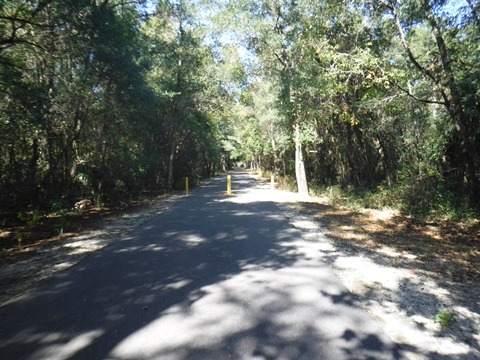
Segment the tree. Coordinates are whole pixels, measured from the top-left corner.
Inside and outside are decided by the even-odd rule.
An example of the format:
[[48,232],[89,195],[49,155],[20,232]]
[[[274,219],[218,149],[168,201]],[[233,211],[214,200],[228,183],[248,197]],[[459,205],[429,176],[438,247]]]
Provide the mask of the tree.
[[[472,64],[463,64],[456,49],[459,41],[478,39],[478,30],[474,32],[474,37],[468,36],[458,36],[458,33],[465,33],[438,15],[442,8],[443,2],[429,1],[413,2],[409,1],[401,3],[393,0],[382,0],[382,4],[388,9],[393,18],[400,41],[411,63],[417,71],[421,73],[425,79],[432,83],[436,92],[440,94],[440,99],[417,99],[425,102],[441,104],[447,111],[455,127],[459,141],[458,145],[459,149],[458,156],[461,162],[459,169],[460,178],[466,177],[468,190],[474,201],[479,200],[480,190],[477,175],[477,167],[474,155],[475,151],[471,136],[473,129],[470,125],[467,113],[471,112],[465,100],[468,95],[465,93],[466,87],[459,86],[459,68],[468,66],[471,72],[478,72]],[[415,24],[421,22],[428,24],[433,34],[429,51],[432,57],[423,63],[414,52],[407,35],[414,29]],[[469,5],[472,10],[473,21],[478,21],[473,4],[469,1]],[[416,96],[405,88],[410,96]],[[474,57],[478,58],[478,50]],[[446,40],[449,36],[450,43]]]
[[308,195],[308,186],[306,176],[302,144],[301,127],[302,121],[299,117],[296,86],[296,69],[297,65],[293,50],[294,39],[299,32],[298,13],[296,2],[280,1],[264,1],[259,4],[249,1],[239,1],[230,3],[229,14],[237,14],[241,11],[236,27],[230,30],[241,31],[260,61],[260,67],[264,77],[275,77],[274,82],[278,83],[281,89],[279,98],[276,105],[288,121],[292,140],[295,142],[295,170],[298,192]]

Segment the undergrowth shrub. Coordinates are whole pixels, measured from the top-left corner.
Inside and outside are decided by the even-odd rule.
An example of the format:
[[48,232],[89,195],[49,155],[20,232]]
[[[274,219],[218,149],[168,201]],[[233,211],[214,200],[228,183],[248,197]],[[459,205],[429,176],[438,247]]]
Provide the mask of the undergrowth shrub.
[[452,195],[446,187],[443,179],[436,172],[431,172],[424,175],[407,178],[400,182],[398,186],[398,193],[401,200],[400,210],[412,216],[416,219],[423,221],[430,217],[447,213],[452,209]]
[[289,191],[293,191],[293,192],[297,191],[297,186],[295,177],[287,176],[277,176],[276,178],[277,186],[281,189],[283,189]]
[[368,188],[362,187],[336,185],[327,187],[323,194],[327,196],[332,203],[356,208],[360,207],[375,208],[389,208],[396,209],[409,216],[416,222],[435,221],[468,221],[479,218],[480,214],[468,204],[467,200],[454,193],[449,185],[438,171],[431,169],[421,176],[408,169],[400,174],[397,184],[391,187],[383,184]]
[[413,176],[410,172],[402,173],[398,183],[394,189],[394,193],[398,196],[400,203],[398,207],[401,211],[411,216],[416,220],[423,222],[427,220],[442,221],[446,220],[455,221],[466,221],[474,219],[478,217],[479,213],[468,204],[468,200],[453,191],[442,175],[435,168],[427,169],[424,174]]
[[[332,204],[356,208],[374,208],[378,209],[389,208],[401,211],[405,215],[411,216],[412,220],[416,222],[435,221],[469,221],[480,218],[480,213],[469,205],[467,200],[455,194],[442,175],[435,169],[428,169],[420,177],[416,169],[406,168],[399,175],[397,183],[390,187],[383,183],[369,187],[361,187],[350,185],[345,186],[337,185],[328,186],[309,183],[310,196],[326,196]],[[297,191],[295,177],[277,177],[276,181],[280,188],[291,191]]]

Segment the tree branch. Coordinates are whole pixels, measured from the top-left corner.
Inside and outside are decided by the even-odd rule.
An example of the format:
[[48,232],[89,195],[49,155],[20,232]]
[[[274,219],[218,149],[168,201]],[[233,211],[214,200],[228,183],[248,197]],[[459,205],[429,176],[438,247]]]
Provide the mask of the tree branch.
[[402,46],[406,52],[410,60],[419,71],[420,71],[426,76],[432,80],[436,83],[438,83],[438,79],[437,79],[432,71],[427,68],[423,67],[417,60],[412,51],[406,38],[405,32],[401,24],[400,18],[394,1],[390,0],[381,0],[381,3],[385,5],[389,9],[394,17],[395,23],[396,28],[399,35]]
[[472,15],[473,18],[476,24],[476,25],[480,27],[480,18],[474,5],[471,0],[466,0],[467,3],[470,8]]
[[277,59],[282,65],[285,69],[288,69],[288,62],[287,62],[283,59],[274,51],[273,53]]
[[42,27],[52,27],[48,25],[35,22],[34,21],[29,19],[19,18],[12,16],[0,16],[0,20],[8,20],[12,22],[17,22],[22,24],[23,25],[18,28],[24,27],[22,26],[26,24]]
[[440,105],[447,106],[447,103],[444,101],[433,100],[421,98],[418,97],[409,90],[404,88],[397,83],[395,82],[391,82],[393,85],[406,94],[410,97],[417,101],[428,104],[435,104]]
[[25,44],[30,45],[36,47],[40,49],[44,49],[41,45],[33,43],[33,42],[26,40],[20,39],[10,38],[8,39],[0,40],[0,51],[11,47],[19,43],[21,44]]

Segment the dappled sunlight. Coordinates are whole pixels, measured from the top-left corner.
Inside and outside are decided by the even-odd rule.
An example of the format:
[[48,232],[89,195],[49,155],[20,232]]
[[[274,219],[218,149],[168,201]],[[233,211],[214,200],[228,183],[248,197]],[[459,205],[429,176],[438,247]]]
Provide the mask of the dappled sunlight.
[[177,290],[186,286],[190,284],[191,282],[191,280],[183,279],[185,280],[181,280],[170,283],[164,286],[164,289],[170,289]]
[[89,241],[86,245],[84,241],[76,241],[70,242],[65,245],[66,248],[71,249],[69,253],[71,255],[77,255],[94,251],[98,250],[104,247],[105,246],[105,242],[100,239],[93,239]]
[[[304,237],[311,237],[319,242],[322,258],[334,268],[350,291],[359,296],[366,307],[379,319],[389,335],[398,343],[405,343],[423,350],[425,355],[434,354],[440,356],[474,356],[472,352],[480,350],[480,337],[476,336],[480,318],[478,306],[463,297],[469,297],[470,289],[475,294],[474,288],[469,289],[444,270],[462,266],[463,273],[470,271],[472,264],[465,261],[477,248],[452,241],[450,237],[445,237],[444,229],[434,224],[423,226],[412,224],[394,212],[365,209],[347,209],[325,204],[301,203],[300,207],[304,218],[304,224],[296,219],[292,221],[302,233]],[[436,314],[447,309],[455,314],[455,322],[444,329],[436,319]],[[468,343],[464,340],[468,334]]]
[[234,196],[224,198],[218,201],[225,202],[230,202],[240,204],[244,204],[262,202],[285,203],[294,203],[298,201],[310,201],[310,198],[294,193],[284,191],[280,190],[274,190],[258,188],[253,188],[239,192],[234,192]]
[[221,198],[216,201],[242,204],[267,202],[278,203],[294,203],[300,201],[309,202],[314,200],[308,196],[302,195],[296,193],[276,189],[271,189],[270,184],[255,181],[251,176],[247,174],[237,173],[232,182],[232,196]]
[[208,240],[204,238],[195,234],[187,234],[181,237],[182,241],[189,245],[190,246],[195,246],[203,242],[205,242]]
[[[31,359],[43,359],[47,360],[53,358],[57,360],[66,360],[71,358],[74,354],[90,345],[96,339],[103,335],[105,331],[99,330],[90,331],[76,335],[67,337],[57,333],[47,334],[40,342],[48,345],[32,355]],[[52,343],[52,346],[47,344]],[[59,342],[63,342],[60,345]]]
[[[142,226],[102,250],[94,253],[38,290],[12,304],[9,311],[2,311],[2,319],[9,324],[19,322],[14,313],[23,313],[17,328],[2,334],[1,353],[21,349],[28,353],[47,354],[51,351],[68,354],[71,359],[107,358],[112,360],[159,359],[263,358],[268,359],[327,359],[362,358],[393,359],[401,350],[386,337],[324,263],[320,251],[322,244],[305,241],[279,208],[278,197],[273,201],[271,191],[247,177],[243,188],[237,188],[234,197],[219,195],[219,181],[210,189],[200,189],[197,195],[186,198],[163,215],[146,221]],[[30,334],[52,334],[52,328],[61,336],[50,336],[51,343],[46,344],[41,337],[32,338]]]
[[[325,267],[316,261],[301,259],[304,266],[294,263],[290,266],[276,270],[259,266],[252,268],[251,264],[245,264],[243,270],[233,277],[198,289],[203,295],[188,305],[176,304],[160,313],[157,318],[123,340],[112,350],[111,355],[114,359],[134,359],[140,356],[146,358],[179,358],[195,356],[198,352],[212,355],[216,357],[251,358],[267,350],[273,358],[280,358],[287,343],[294,355],[317,358],[329,347],[329,356],[343,357],[341,349],[350,349],[360,356],[369,352],[372,356],[377,352],[358,349],[358,341],[341,337],[346,333],[364,321],[364,314],[351,309],[351,303],[345,301],[339,312],[337,298],[343,298],[344,290],[336,283],[332,283]],[[321,340],[316,344],[310,344],[311,349],[305,352],[304,343],[306,337]],[[251,335],[268,332],[268,349],[264,349],[265,344],[257,337]],[[368,324],[364,332],[368,334]],[[229,344],[228,348],[224,350],[225,344]],[[380,343],[385,339],[377,339]]]
[[242,211],[237,211],[231,215],[238,216],[251,216],[256,214],[252,212]]
[[248,322],[245,310],[233,303],[223,302],[221,294],[212,293],[210,289],[201,289],[208,294],[195,302],[187,309],[179,305],[175,305],[159,315],[158,319],[132,334],[115,347],[112,352],[113,358],[128,359],[134,359],[139,357],[150,358],[166,356],[170,353],[183,349],[187,350],[192,346],[207,349],[212,346],[220,346],[223,339],[239,331],[243,331],[251,328],[252,324]]
[[315,217],[326,229],[331,238],[346,241],[352,240],[350,244],[363,246],[376,253],[381,253],[390,257],[397,258],[398,263],[415,261],[414,266],[434,274],[445,276],[455,281],[469,281],[477,278],[480,273],[480,243],[471,236],[480,225],[476,224],[467,225],[459,224],[450,224],[441,226],[437,224],[429,224],[423,225],[411,223],[407,218],[400,216],[397,212],[389,210],[358,209],[352,210],[325,204],[305,202],[298,205],[301,210]]
[[[433,354],[450,358],[474,358],[469,348],[463,343],[446,331],[437,323],[432,320],[439,309],[439,304],[445,304],[445,294],[439,293],[427,291],[425,284],[414,279],[405,278],[400,283],[400,288],[390,296],[379,296],[385,289],[381,284],[377,284],[370,295],[371,299],[368,304],[368,308],[382,324],[388,334],[398,343],[405,343],[420,349],[426,354]],[[472,312],[460,306],[454,306],[454,310],[458,317],[463,311],[463,315],[472,316]],[[467,326],[475,338],[476,330],[461,320],[462,325]],[[408,317],[409,322],[399,321],[398,314]],[[418,301],[422,301],[422,306],[418,306]],[[428,306],[423,305],[426,302],[431,304]],[[406,285],[411,289],[406,291]],[[425,313],[424,309],[431,309]]]
[[155,244],[152,244],[148,246],[145,249],[145,250],[150,251],[161,251],[166,250],[166,247]]

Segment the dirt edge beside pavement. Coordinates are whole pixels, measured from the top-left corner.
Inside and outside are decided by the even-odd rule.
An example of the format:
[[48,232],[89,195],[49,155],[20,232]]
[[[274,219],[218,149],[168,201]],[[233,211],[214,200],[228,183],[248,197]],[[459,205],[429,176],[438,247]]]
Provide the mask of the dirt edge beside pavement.
[[[408,359],[480,359],[480,294],[478,280],[475,284],[472,279],[458,282],[443,276],[442,272],[436,271],[441,266],[433,261],[426,266],[421,259],[411,252],[374,243],[375,236],[365,239],[364,229],[351,219],[357,214],[345,213],[345,209],[332,207],[317,199],[303,199],[299,201],[280,204],[281,208],[294,226],[301,232],[305,240],[318,246],[318,252],[322,259],[331,266],[336,274],[352,293],[357,296],[362,306],[377,320],[388,335],[405,349]],[[395,215],[387,212],[365,209],[363,215],[368,226],[372,226],[375,217],[387,217],[381,220],[386,226],[389,222],[387,218]],[[453,314],[453,320],[443,327],[439,320],[438,314]],[[381,230],[376,229],[374,235],[384,236]],[[356,241],[358,236],[364,241]],[[395,233],[388,235],[395,237]]]
[[64,238],[40,246],[27,258],[11,263],[5,262],[0,264],[0,308],[21,296],[40,282],[58,272],[72,266],[92,252],[103,248],[126,234],[151,218],[167,210],[177,201],[185,196],[177,193],[163,196],[151,204],[114,214],[100,221],[95,229],[81,231],[78,235]]

